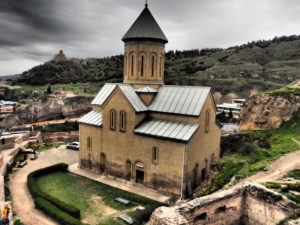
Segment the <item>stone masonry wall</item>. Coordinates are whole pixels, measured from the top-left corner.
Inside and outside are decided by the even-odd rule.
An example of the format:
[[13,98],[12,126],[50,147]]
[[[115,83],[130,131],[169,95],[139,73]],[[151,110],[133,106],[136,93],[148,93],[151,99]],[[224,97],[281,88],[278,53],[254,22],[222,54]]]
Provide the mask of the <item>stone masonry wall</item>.
[[293,205],[279,194],[267,189],[261,185],[249,183],[231,190],[222,191],[211,195],[196,199],[182,205],[173,207],[161,207],[155,210],[150,219],[149,225],[230,225],[276,225],[279,221],[292,214],[295,209]]

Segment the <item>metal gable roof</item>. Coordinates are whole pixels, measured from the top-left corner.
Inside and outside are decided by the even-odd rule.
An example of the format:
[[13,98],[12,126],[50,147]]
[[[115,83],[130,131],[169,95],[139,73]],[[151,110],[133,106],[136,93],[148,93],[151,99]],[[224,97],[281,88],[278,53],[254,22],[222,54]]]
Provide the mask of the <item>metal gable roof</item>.
[[162,41],[166,43],[169,41],[167,39],[160,27],[151,13],[147,6],[145,8],[133,24],[129,29],[122,39],[124,41],[138,39],[154,39]]
[[136,93],[134,89],[131,85],[127,84],[118,84],[118,86],[121,90],[127,99],[131,104],[137,113],[138,112],[143,112],[147,111],[147,107],[142,101]]
[[141,87],[134,90],[138,93],[157,93],[158,91],[158,90],[148,85]]
[[100,112],[94,111],[92,111],[82,117],[78,122],[81,123],[90,125],[97,126],[101,127],[102,125],[102,113]]
[[119,87],[122,92],[131,105],[132,105],[136,112],[142,112],[147,111],[147,107],[145,105],[136,93],[134,88],[129,84],[122,84],[114,83],[116,84],[108,83],[103,86],[103,87],[99,92],[92,102],[93,105],[98,105],[102,106],[109,97],[112,94],[116,87]]
[[193,135],[195,133],[199,126],[198,124],[193,124],[178,122],[160,120],[152,119],[148,121],[143,122],[133,131],[137,134],[149,136],[158,138],[169,139],[178,141],[183,142],[188,142]]
[[101,89],[93,100],[91,104],[94,105],[101,105],[99,106],[103,105],[106,100],[111,94],[115,88],[116,88],[117,84],[111,83],[106,83]]
[[159,112],[177,114],[195,116],[199,116],[199,115],[204,104],[210,91],[210,87],[188,86],[163,86],[158,89],[158,93],[151,104],[148,109],[153,112]]

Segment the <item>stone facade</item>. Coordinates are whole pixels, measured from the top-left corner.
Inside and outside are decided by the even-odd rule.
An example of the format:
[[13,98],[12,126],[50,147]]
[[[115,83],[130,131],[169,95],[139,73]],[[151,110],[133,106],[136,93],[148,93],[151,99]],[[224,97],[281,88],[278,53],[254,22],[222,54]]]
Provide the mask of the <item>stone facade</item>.
[[231,190],[222,191],[211,195],[196,199],[178,206],[172,207],[161,207],[155,210],[150,219],[149,225],[230,225],[276,225],[281,220],[294,213],[296,207],[292,204],[283,196],[268,189],[261,185],[249,183]]
[[125,43],[124,68],[124,83],[135,84],[137,87],[143,85],[147,84],[156,85],[164,85],[164,62],[165,58],[164,56],[165,48],[165,44],[161,43],[146,41],[148,42],[131,42]]

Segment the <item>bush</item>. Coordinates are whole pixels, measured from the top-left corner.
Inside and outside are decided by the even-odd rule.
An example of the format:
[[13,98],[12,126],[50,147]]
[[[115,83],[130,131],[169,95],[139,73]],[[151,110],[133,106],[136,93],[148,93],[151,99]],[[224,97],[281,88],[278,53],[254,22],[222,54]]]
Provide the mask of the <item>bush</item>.
[[60,171],[67,171],[68,165],[66,164],[60,163],[62,164],[57,164],[52,166],[37,170],[29,174],[27,178],[27,182],[28,188],[33,198],[42,198],[48,201],[61,210],[78,219],[82,218],[81,217],[79,209],[71,205],[65,203],[53,197],[42,191],[36,181],[36,178],[53,172]]
[[79,221],[81,220],[76,219],[65,212],[64,212],[58,208],[50,202],[42,198],[38,197],[34,199],[34,202],[36,207],[44,212],[61,224],[68,225],[85,225]]
[[250,155],[256,152],[257,150],[257,149],[256,145],[253,144],[248,142],[244,142],[246,143],[243,143],[241,147],[238,150],[239,153],[243,155]]

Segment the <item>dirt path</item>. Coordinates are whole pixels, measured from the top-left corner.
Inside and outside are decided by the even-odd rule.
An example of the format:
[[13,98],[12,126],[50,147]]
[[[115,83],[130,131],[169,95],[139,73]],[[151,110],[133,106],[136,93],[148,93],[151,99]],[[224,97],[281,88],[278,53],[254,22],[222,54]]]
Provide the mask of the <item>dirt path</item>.
[[28,164],[23,168],[18,170],[13,176],[10,183],[10,187],[12,198],[12,203],[13,209],[16,213],[26,225],[56,225],[57,223],[48,218],[42,213],[34,208],[33,202],[27,188],[27,175],[31,172],[54,164],[63,162],[69,164],[73,164],[78,161],[78,151],[66,150],[64,145],[60,147],[55,149],[42,152],[38,155],[38,159],[34,161],[28,161]]
[[[249,182],[254,182],[258,183],[265,182],[271,182],[275,181],[283,176],[288,172],[296,168],[300,168],[300,150],[298,150],[298,151],[287,154],[283,156],[269,165],[268,170],[264,172],[260,172],[255,175],[254,175],[243,180],[237,184],[233,186],[230,187],[226,186],[225,189],[226,189]],[[296,140],[292,138],[292,140],[300,146],[300,143]]]

